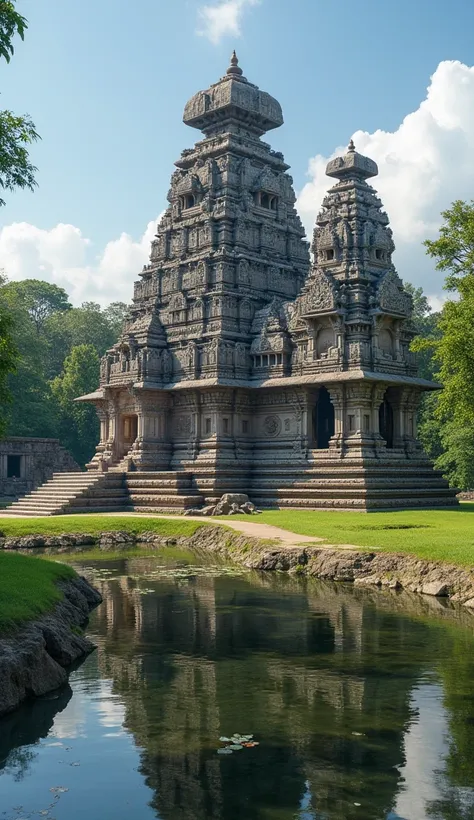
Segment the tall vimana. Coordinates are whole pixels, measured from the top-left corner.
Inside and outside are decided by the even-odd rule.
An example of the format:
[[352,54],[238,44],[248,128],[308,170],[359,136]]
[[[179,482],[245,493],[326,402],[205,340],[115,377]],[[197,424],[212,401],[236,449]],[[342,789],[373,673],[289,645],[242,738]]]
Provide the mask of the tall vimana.
[[[455,493],[432,467],[417,440],[417,411],[423,391],[440,387],[418,377],[416,359],[409,346],[413,336],[412,303],[392,263],[394,244],[382,203],[368,181],[379,173],[375,162],[357,152],[351,140],[346,154],[329,162],[325,173],[335,181],[325,198],[313,232],[312,257],[295,204],[294,185],[283,156],[261,138],[284,123],[279,102],[245,78],[234,51],[227,73],[208,89],[197,93],[186,105],[183,122],[203,133],[203,138],[181,154],[171,178],[167,209],[158,225],[149,260],[135,284],[128,320],[116,345],[102,358],[98,390],[78,399],[95,403],[100,420],[100,442],[86,474],[78,474],[75,489],[58,476],[51,486],[65,485],[61,508],[43,507],[49,513],[83,509],[181,510],[213,502],[225,492],[244,492],[260,507],[336,508],[365,510],[456,505]],[[25,499],[17,504],[18,511],[39,511],[41,489],[35,500]]]

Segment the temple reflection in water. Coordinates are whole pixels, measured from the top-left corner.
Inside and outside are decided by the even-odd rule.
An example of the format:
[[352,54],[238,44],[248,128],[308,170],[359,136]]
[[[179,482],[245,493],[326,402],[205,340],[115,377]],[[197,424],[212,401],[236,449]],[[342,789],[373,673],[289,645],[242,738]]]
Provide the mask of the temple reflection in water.
[[[324,818],[340,820],[361,816],[358,803],[363,803],[365,820],[389,817],[403,786],[404,736],[413,720],[412,691],[433,668],[433,633],[444,640],[442,626],[435,630],[428,621],[434,614],[441,624],[451,616],[438,602],[380,595],[375,606],[370,594],[278,576],[269,577],[255,573],[243,578],[195,577],[188,581],[164,580],[141,583],[156,592],[142,595],[133,576],[139,572],[131,560],[123,578],[103,582],[106,601],[96,614],[93,626],[99,645],[98,661],[100,676],[112,679],[114,690],[125,705],[125,725],[141,751],[141,771],[153,793],[153,807],[161,820],[229,820],[233,818]],[[226,758],[216,754],[219,736],[252,732],[262,745]],[[411,607],[416,618],[406,616]]]

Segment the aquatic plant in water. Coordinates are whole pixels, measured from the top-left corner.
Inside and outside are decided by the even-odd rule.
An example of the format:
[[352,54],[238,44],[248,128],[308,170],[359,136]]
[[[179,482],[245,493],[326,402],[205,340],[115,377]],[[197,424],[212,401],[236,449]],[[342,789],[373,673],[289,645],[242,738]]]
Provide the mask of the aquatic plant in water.
[[259,742],[255,741],[253,734],[247,734],[243,735],[236,733],[230,737],[222,737],[218,739],[225,745],[217,750],[217,753],[221,755],[227,755],[231,754],[235,751],[239,751],[246,748],[252,748],[258,746]]

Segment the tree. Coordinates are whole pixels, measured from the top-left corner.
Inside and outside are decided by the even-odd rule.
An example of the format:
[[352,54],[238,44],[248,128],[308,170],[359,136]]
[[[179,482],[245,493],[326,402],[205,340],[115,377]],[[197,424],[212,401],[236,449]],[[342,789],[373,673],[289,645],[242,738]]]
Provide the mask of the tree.
[[120,334],[129,309],[127,304],[120,302],[113,302],[106,308],[105,308],[103,312],[108,322],[115,341],[117,341]]
[[27,20],[16,11],[14,2],[10,0],[1,0],[0,5],[0,57],[2,57],[9,63],[12,55],[14,54],[13,39],[16,33],[24,40],[24,36],[27,25]]
[[466,490],[474,488],[474,202],[466,203],[457,200],[448,211],[443,212],[444,223],[441,227],[439,238],[425,243],[429,255],[437,260],[437,269],[447,272],[445,288],[456,292],[457,300],[450,300],[445,303],[437,325],[437,332],[423,341],[418,340],[417,349],[431,351],[438,378],[444,387],[436,402],[429,432],[432,443],[437,441],[442,450],[435,463],[445,474],[452,484]]
[[[35,175],[37,168],[30,162],[28,148],[40,138],[29,115],[16,115],[8,110],[0,111],[0,189],[12,191],[18,188],[33,190],[36,185]],[[13,0],[0,0],[0,57],[9,62],[14,52],[13,39],[18,34],[23,41],[27,24],[27,20],[17,12]],[[5,204],[5,200],[0,197],[0,206]]]
[[468,203],[457,199],[448,210],[444,211],[441,215],[445,221],[441,227],[439,238],[433,241],[429,240],[424,242],[428,254],[437,260],[436,269],[448,272],[445,282],[446,290],[457,290],[460,282],[466,275],[474,275],[474,200]]
[[98,438],[99,426],[95,408],[89,404],[75,401],[77,397],[93,391],[97,385],[99,366],[99,357],[93,345],[83,344],[72,348],[64,363],[64,369],[61,375],[56,377],[51,384],[52,393],[58,407],[59,415],[59,432],[61,441],[70,451],[78,463],[83,465],[92,457]]
[[36,325],[29,312],[23,300],[24,291],[16,286],[22,283],[9,283],[4,279],[4,284],[0,286],[0,308],[7,312],[11,321],[13,341],[18,351],[16,371],[9,376],[8,385],[12,400],[6,409],[5,413],[9,435],[32,436],[56,436],[57,431],[54,407],[48,380],[48,368],[49,364],[48,343],[43,334],[38,334]]
[[42,334],[47,319],[51,317],[54,313],[68,311],[73,307],[69,302],[67,294],[62,287],[40,280],[26,279],[19,281],[5,283],[3,290],[3,297],[7,302],[20,304],[27,311],[35,326],[38,335]]
[[15,372],[18,356],[18,352],[13,340],[13,322],[11,317],[7,313],[4,308],[0,305],[0,436],[3,435],[7,426],[6,404],[11,401],[11,396],[8,386],[8,379],[10,374]]
[[[417,288],[410,283],[404,283],[404,290],[412,297],[413,303],[413,324],[417,335],[416,339],[438,338],[440,334],[438,327],[439,313],[434,313],[425,295],[422,286]],[[416,340],[414,347],[418,353],[418,371],[420,376],[429,380],[433,380],[436,369],[433,358],[433,350],[431,346],[417,345]]]

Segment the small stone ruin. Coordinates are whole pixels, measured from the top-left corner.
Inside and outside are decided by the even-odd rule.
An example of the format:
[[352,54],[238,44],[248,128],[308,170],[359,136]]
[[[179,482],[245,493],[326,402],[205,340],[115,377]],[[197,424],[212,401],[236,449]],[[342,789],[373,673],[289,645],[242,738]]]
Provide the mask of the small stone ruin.
[[183,515],[204,516],[215,516],[245,514],[250,515],[259,514],[261,511],[257,509],[246,494],[228,493],[223,495],[217,504],[209,505],[199,508],[186,510]]

